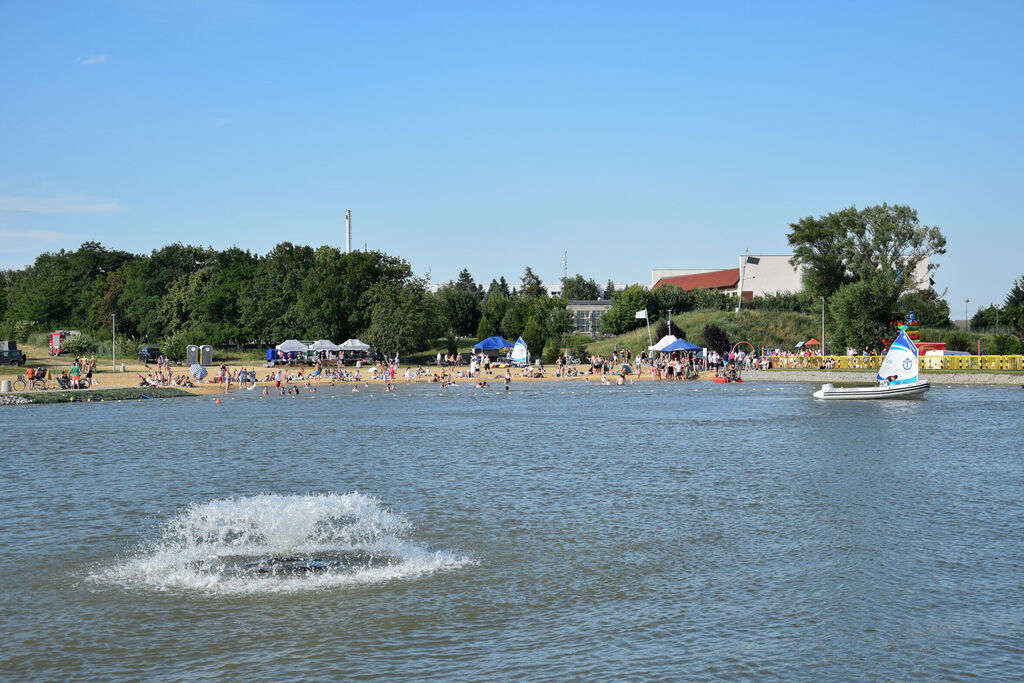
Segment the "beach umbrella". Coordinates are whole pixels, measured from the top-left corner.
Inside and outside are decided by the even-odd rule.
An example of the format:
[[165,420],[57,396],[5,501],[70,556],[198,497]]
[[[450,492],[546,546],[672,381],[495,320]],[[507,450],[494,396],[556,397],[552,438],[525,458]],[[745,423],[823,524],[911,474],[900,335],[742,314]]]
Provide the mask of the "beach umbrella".
[[197,363],[190,366],[190,371],[192,376],[198,381],[202,381],[208,374],[207,369],[203,366]]

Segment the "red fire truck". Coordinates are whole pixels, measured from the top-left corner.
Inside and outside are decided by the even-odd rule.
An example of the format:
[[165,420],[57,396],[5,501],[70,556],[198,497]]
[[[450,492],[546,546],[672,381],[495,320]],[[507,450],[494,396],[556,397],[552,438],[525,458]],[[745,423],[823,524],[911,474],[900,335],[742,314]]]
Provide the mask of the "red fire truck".
[[58,356],[67,352],[66,345],[67,340],[72,336],[80,334],[80,331],[70,330],[58,330],[49,334],[49,352],[51,356]]

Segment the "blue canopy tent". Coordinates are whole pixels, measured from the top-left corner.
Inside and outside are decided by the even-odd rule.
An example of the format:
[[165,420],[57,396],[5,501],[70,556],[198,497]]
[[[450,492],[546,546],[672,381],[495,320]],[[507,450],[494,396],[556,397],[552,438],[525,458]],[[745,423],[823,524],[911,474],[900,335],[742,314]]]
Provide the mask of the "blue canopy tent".
[[513,347],[513,343],[508,341],[500,336],[492,336],[480,342],[472,347],[476,350],[498,350]]
[[678,339],[678,340],[660,349],[662,352],[683,351],[700,351],[702,347],[689,342],[684,339]]

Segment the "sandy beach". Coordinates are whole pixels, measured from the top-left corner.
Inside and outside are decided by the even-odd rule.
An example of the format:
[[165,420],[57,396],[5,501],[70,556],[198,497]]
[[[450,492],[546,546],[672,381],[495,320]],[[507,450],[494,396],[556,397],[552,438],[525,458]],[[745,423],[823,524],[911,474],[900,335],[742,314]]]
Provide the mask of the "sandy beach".
[[[874,383],[875,372],[839,372],[819,370],[747,370],[742,373],[744,383],[776,382],[839,383]],[[982,385],[1024,385],[1024,378],[1014,374],[953,372],[941,373],[930,372],[921,374],[933,384]],[[125,372],[111,372],[110,368],[98,368],[94,377],[98,382],[95,388],[139,387],[139,374],[145,376],[157,368],[136,362],[125,363]],[[556,382],[567,381],[600,382],[600,375],[586,374],[586,366],[575,366],[581,374],[574,377],[555,378],[553,368],[546,368],[545,377],[524,377],[522,369],[512,368],[512,383]],[[395,385],[428,383],[438,370],[436,366],[401,366],[396,374]],[[503,387],[504,368],[497,368],[479,378],[451,377],[456,384],[475,383],[480,379],[486,380],[491,387]],[[207,379],[193,388],[185,389],[197,395],[225,393],[224,385]],[[227,364],[229,373],[242,368],[256,371],[260,388],[266,384],[262,381],[274,369],[238,363]],[[303,368],[303,380],[290,383],[304,385],[307,380],[314,386],[330,385],[332,380],[326,378],[318,380],[311,377],[312,368]],[[402,376],[407,369],[418,367],[424,372],[422,377],[409,381]],[[629,376],[627,382],[652,382],[649,371],[639,376]],[[368,367],[359,368],[363,383],[380,384],[380,380],[369,380]],[[712,381],[714,372],[702,372],[697,381]],[[176,375],[188,373],[188,369],[183,366],[174,366],[171,371]],[[334,380],[335,384],[356,386],[357,383]],[[616,384],[616,375],[608,374],[608,383]],[[209,368],[211,377],[218,371],[219,367]],[[238,383],[231,382],[231,391],[238,390]],[[288,368],[294,377],[300,368]]]

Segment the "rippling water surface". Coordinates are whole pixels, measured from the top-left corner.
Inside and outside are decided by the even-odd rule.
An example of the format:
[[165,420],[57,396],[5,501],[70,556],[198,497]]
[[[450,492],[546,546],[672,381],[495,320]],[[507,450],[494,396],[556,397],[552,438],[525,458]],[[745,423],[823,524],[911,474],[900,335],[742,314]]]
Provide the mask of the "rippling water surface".
[[216,406],[211,398],[4,408],[0,599],[0,672],[12,678],[267,676],[335,679],[349,677],[598,679],[641,678],[1024,678],[1024,486],[1019,389],[937,386],[920,402],[815,402],[808,385],[679,383],[618,386],[513,383],[513,391],[401,386],[396,394],[323,388],[315,396],[262,398],[244,391]]

